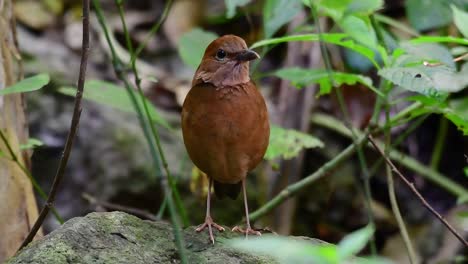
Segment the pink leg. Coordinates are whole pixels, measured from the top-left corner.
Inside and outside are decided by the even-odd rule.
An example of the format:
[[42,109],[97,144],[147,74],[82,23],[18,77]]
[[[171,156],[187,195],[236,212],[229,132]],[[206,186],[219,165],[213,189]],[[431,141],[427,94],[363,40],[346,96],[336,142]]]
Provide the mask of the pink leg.
[[249,217],[249,213],[248,206],[246,190],[246,179],[242,180],[242,186],[244,202],[245,207],[246,223],[246,228],[245,230],[240,227],[236,226],[231,231],[243,233],[246,235],[246,239],[250,233],[251,234],[260,236],[262,234],[260,232],[255,230],[251,228]]
[[207,197],[207,208],[205,222],[198,227],[196,229],[197,233],[203,231],[207,226],[209,231],[210,240],[214,245],[214,238],[212,228],[212,226],[216,228],[219,231],[224,231],[225,229],[221,226],[215,223],[212,219],[210,213],[211,190],[213,180],[209,178],[209,185]]

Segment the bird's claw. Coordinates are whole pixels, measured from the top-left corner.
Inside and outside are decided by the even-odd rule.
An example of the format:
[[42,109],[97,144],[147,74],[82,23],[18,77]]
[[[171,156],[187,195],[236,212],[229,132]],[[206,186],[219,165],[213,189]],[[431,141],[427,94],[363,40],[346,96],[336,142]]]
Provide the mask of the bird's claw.
[[210,218],[209,216],[205,218],[205,222],[197,227],[195,230],[196,232],[200,232],[204,230],[207,226],[208,227],[210,239],[210,240],[214,245],[214,238],[213,234],[212,227],[216,228],[219,232],[225,231],[225,228],[217,224],[213,221],[211,217]]
[[261,236],[261,232],[255,230],[249,227],[248,227],[245,229],[242,228],[238,226],[234,226],[231,231],[233,232],[237,232],[245,234],[247,237],[250,233],[250,235],[254,235]]

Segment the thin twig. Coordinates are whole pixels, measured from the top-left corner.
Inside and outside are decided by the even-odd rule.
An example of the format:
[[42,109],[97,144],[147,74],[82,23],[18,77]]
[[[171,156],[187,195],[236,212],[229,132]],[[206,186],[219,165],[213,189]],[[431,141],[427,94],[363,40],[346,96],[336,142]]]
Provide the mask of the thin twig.
[[155,221],[157,220],[155,216],[149,212],[148,211],[121,205],[104,201],[99,200],[96,198],[87,193],[83,193],[82,195],[83,199],[87,200],[91,205],[100,206],[113,210],[123,211],[149,220]]
[[[457,197],[463,197],[468,195],[468,190],[462,186],[451,180],[444,175],[431,169],[410,156],[403,153],[392,148],[389,152],[390,159],[415,172]],[[332,130],[351,139],[352,136],[349,130],[337,119],[328,115],[320,114],[314,114],[311,118],[312,123],[313,123]],[[405,115],[391,117],[391,123],[396,122],[401,118],[405,118]],[[379,127],[372,132],[373,135],[378,134],[385,127]],[[360,135],[365,134],[357,129],[356,132]],[[384,144],[376,140],[376,144],[383,146]]]
[[468,242],[448,223],[442,215],[441,215],[434,209],[431,206],[424,198],[414,186],[414,184],[407,180],[405,176],[399,171],[393,163],[384,153],[379,147],[371,135],[369,135],[368,138],[369,141],[373,146],[385,160],[385,161],[391,168],[400,178],[411,190],[426,208],[441,221],[458,240],[466,247],[468,247]]
[[77,91],[74,103],[74,108],[70,128],[59,165],[47,200],[30,232],[23,242],[19,249],[21,249],[26,246],[31,242],[42,225],[49,211],[52,207],[55,200],[55,197],[58,191],[58,187],[63,178],[75,137],[78,128],[81,112],[81,104],[86,74],[86,70],[89,51],[89,20],[90,0],[82,0],[83,8],[83,25],[82,48],[81,61],[78,82]]

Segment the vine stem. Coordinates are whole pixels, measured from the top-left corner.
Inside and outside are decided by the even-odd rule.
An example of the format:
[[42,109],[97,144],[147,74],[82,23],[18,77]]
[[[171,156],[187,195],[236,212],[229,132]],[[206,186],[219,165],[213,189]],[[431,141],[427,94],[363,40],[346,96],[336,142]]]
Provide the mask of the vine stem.
[[35,223],[27,236],[24,240],[19,249],[21,249],[28,245],[33,239],[42,225],[45,219],[53,205],[60,184],[64,176],[67,164],[78,128],[82,108],[81,107],[81,103],[83,94],[86,75],[86,71],[89,52],[89,22],[90,0],[82,0],[83,10],[82,23],[83,27],[81,60],[77,88],[77,92],[75,97],[73,113],[70,128],[59,164],[52,186],[45,204],[40,213]]
[[410,189],[425,207],[444,224],[455,237],[466,247],[468,247],[468,242],[448,223],[443,216],[438,213],[424,198],[415,187],[414,184],[407,180],[406,178],[397,168],[384,152],[381,149],[376,143],[373,137],[369,135],[368,138],[369,141],[380,155],[384,158],[385,162],[391,167],[392,171],[396,173],[399,177]]
[[[153,160],[153,165],[156,171],[161,172],[159,162],[159,158],[155,150],[158,149],[162,159],[164,160],[162,150],[159,144],[159,137],[154,127],[151,127],[151,123],[147,106],[145,106],[145,101],[140,88],[139,100],[137,100],[137,97],[130,83],[124,74],[122,62],[121,61],[116,54],[114,46],[110,38],[110,34],[105,22],[104,16],[98,0],[93,0],[93,4],[96,10],[98,20],[104,32],[106,40],[111,50],[112,63],[117,76],[124,84],[134,107],[137,112],[139,120],[148,143]],[[188,263],[185,251],[185,247],[177,212],[176,206],[174,205],[173,194],[171,187],[175,190],[175,185],[171,185],[170,174],[169,174],[162,178],[162,184],[168,207],[173,228],[173,232],[181,263]],[[115,0],[126,32],[127,45],[130,41],[123,14],[122,0]],[[144,101],[143,104],[146,110],[146,120],[140,107],[139,101]],[[139,78],[137,75],[136,79],[138,88]],[[138,74],[135,67],[135,75]],[[151,138],[150,132],[153,133]],[[163,164],[166,168],[168,166]],[[156,143],[159,147],[155,146]]]

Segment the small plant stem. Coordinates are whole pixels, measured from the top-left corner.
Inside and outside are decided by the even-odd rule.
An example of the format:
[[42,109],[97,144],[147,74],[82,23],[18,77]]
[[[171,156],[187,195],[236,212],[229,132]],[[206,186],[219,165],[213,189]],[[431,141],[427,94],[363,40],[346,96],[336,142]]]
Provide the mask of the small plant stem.
[[150,30],[140,45],[137,47],[135,52],[131,54],[131,59],[130,63],[133,64],[135,63],[137,57],[138,57],[149,41],[158,30],[167,17],[168,14],[172,5],[173,0],[167,0],[162,14],[158,22],[152,26]]
[[69,132],[66,141],[62,155],[52,186],[45,204],[40,213],[30,232],[23,242],[19,249],[21,249],[26,246],[31,242],[42,225],[49,211],[53,206],[58,189],[59,186],[64,176],[67,164],[78,128],[81,112],[81,103],[83,94],[86,75],[87,62],[89,53],[89,22],[90,0],[83,0],[82,3],[83,9],[83,13],[82,17],[83,23],[82,48],[80,68],[77,89],[77,92],[75,97],[73,113]]
[[285,201],[313,183],[325,176],[338,166],[344,161],[351,157],[354,153],[356,149],[356,144],[361,145],[365,142],[366,134],[358,138],[356,142],[350,145],[334,158],[324,164],[317,170],[312,174],[288,186],[272,199],[265,204],[254,212],[250,214],[250,220],[254,221],[258,219],[271,211]]
[[[429,115],[427,114],[425,115],[420,117],[415,121],[401,134],[391,143],[391,147],[394,148],[398,146],[415,130],[420,126]],[[384,160],[381,156],[373,165],[370,170],[370,175],[374,175],[377,170],[382,164],[383,161],[384,163]]]
[[[454,182],[444,175],[436,171],[432,170],[423,164],[411,157],[399,151],[389,148],[389,158],[397,162],[401,165],[413,171],[449,192],[457,197],[468,196],[468,191],[462,186]],[[315,114],[310,118],[313,123],[332,130],[351,139],[352,137],[350,131],[346,128],[342,122],[331,116],[322,114]],[[384,144],[376,140],[375,142],[382,148]],[[380,132],[382,128],[378,128],[374,133]],[[390,119],[398,122],[394,117]],[[363,134],[363,132],[358,132],[359,136]],[[399,117],[403,119],[403,116]]]
[[[24,166],[15,153],[12,148],[3,132],[0,129],[0,138],[1,138],[9,153],[11,157],[7,158],[11,161],[14,162],[29,179],[30,180],[33,187],[37,192],[41,198],[45,201],[47,200],[47,195],[36,180],[32,175],[28,169]],[[64,220],[63,219],[58,213],[55,207],[52,207],[51,209],[57,221],[61,224],[63,224]]]
[[[156,171],[161,175],[162,175],[159,165],[159,159],[156,153],[156,149],[161,150],[156,146],[158,138],[156,133],[151,137],[150,132],[157,132],[149,129],[152,127],[145,121],[149,120],[149,116],[145,117],[142,112],[138,101],[137,100],[132,87],[123,72],[121,61],[116,54],[115,49],[110,39],[110,35],[106,25],[103,13],[98,0],[93,0],[93,2],[99,22],[104,32],[106,39],[111,51],[112,61],[115,70],[118,78],[123,82],[133,104],[138,114],[139,119],[150,149],[153,159],[153,165]],[[188,263],[185,251],[185,247],[177,212],[173,199],[173,194],[171,190],[171,186],[167,176],[171,176],[166,174],[166,177],[162,177],[161,181],[165,195],[167,198],[167,204],[169,209],[170,217],[173,228],[173,232],[181,263]],[[117,5],[121,4],[121,0],[116,0]],[[144,101],[144,97],[139,95],[139,99]]]
[[455,237],[466,247],[468,247],[468,242],[448,223],[443,216],[436,211],[431,206],[424,198],[414,186],[414,184],[408,181],[404,175],[400,172],[389,158],[382,150],[371,136],[368,137],[369,141],[380,155],[384,158],[387,164],[391,167],[392,171],[396,173],[399,177],[410,189],[416,196],[425,207],[444,224]]
[[[364,182],[364,195],[365,199],[366,211],[368,216],[369,224],[375,227],[375,223],[373,213],[371,209],[372,193],[370,186],[370,178],[367,164],[366,159],[362,150],[362,146],[359,144],[355,144],[356,149],[360,166],[363,174]],[[316,9],[311,2],[311,13],[315,21],[316,27],[318,33],[319,39],[319,43],[323,60],[325,64],[328,76],[330,83],[334,86],[334,80],[332,72],[332,67],[327,49],[323,40],[322,32],[318,15]],[[346,104],[345,103],[343,95],[339,87],[335,87],[334,91],[338,100],[341,111],[344,117],[345,122],[352,134],[353,142],[357,142],[358,138],[352,126],[351,121]],[[370,246],[373,256],[377,256],[377,252],[374,235],[372,235],[370,242]]]
[[[152,135],[157,147],[159,154],[161,158],[162,164],[166,174],[166,179],[169,183],[172,192],[179,212],[184,226],[188,226],[189,222],[187,214],[182,202],[181,198],[173,178],[170,172],[166,158],[160,142],[159,133],[153,121],[152,123],[151,117],[147,103],[147,100],[143,100],[143,106],[147,120],[146,121],[150,128]],[[133,54],[136,54],[133,48],[128,30],[126,25],[125,18],[122,1],[118,0],[115,0],[119,13],[122,23],[124,34],[126,40],[127,48],[130,54],[132,54],[131,65],[132,70],[135,76],[135,82],[140,97],[144,98],[143,91],[141,87],[141,78],[139,77],[139,73],[136,66],[136,57],[134,58]],[[152,31],[148,35],[149,38],[157,31],[164,20],[167,14],[172,1],[168,1],[166,4],[166,7],[160,20],[152,27]],[[139,45],[141,49],[145,47],[145,45]]]
[[[391,167],[387,163],[386,168],[387,184],[389,197],[391,208],[396,220],[402,237],[407,250],[409,259],[411,264],[417,263],[417,260],[414,248],[408,232],[403,218],[401,214],[395,192],[395,189]],[[385,154],[387,157],[390,146],[391,140],[390,131],[390,127],[386,126],[384,133],[385,139]],[[390,119],[390,108],[387,101],[385,105],[385,110],[386,122],[388,123]]]
[[447,119],[443,116],[440,116],[439,129],[437,133],[436,141],[434,147],[430,164],[430,168],[436,171],[437,171],[439,166],[445,144],[446,137],[448,129],[448,123]]

